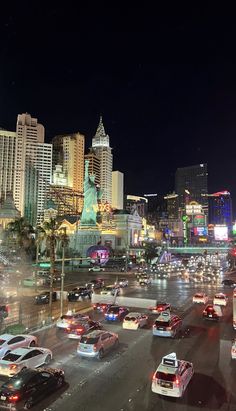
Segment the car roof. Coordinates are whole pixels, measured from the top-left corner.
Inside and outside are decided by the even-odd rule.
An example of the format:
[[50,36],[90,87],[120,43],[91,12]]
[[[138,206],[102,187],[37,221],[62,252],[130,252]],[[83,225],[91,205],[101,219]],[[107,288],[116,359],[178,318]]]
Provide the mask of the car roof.
[[95,330],[93,331],[92,331],[86,334],[86,337],[98,337],[103,334],[108,332],[110,331],[104,330]]
[[0,336],[0,340],[4,340],[8,341],[9,340],[13,337],[15,336],[12,334],[3,334],[1,335]]
[[32,351],[32,350],[36,348],[34,347],[21,347],[10,351],[11,354],[21,355],[20,356],[24,355],[28,352]]
[[128,314],[126,315],[130,317],[133,316],[139,316],[142,314],[138,312],[131,312]]

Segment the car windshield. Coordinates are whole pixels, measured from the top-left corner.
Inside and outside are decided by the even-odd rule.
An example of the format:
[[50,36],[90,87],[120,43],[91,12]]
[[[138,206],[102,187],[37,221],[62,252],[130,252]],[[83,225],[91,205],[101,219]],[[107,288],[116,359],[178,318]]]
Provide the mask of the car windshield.
[[99,337],[89,337],[83,336],[80,341],[81,343],[86,344],[90,344],[92,345],[97,343],[99,339]]
[[70,315],[64,315],[60,318],[63,320],[71,320],[72,318],[72,316]]
[[215,298],[220,299],[224,299],[225,297],[221,295],[216,295]]
[[119,307],[113,307],[113,306],[109,308],[107,312],[108,313],[118,313],[119,311]]
[[195,297],[198,298],[203,298],[203,294],[195,294]]
[[8,353],[7,355],[3,357],[3,360],[6,361],[14,362],[18,360],[21,356],[22,355],[18,355],[13,353]]
[[114,288],[112,287],[108,287],[110,286],[106,287],[103,289],[106,291],[110,291]]
[[159,327],[168,327],[170,323],[169,321],[160,321],[156,320],[155,323],[156,326]]
[[127,316],[125,318],[126,321],[135,321],[136,319],[136,318],[132,316],[133,317]]
[[3,345],[6,341],[7,340],[0,339],[0,346]]
[[4,383],[1,387],[1,389],[6,389],[10,391],[20,390],[22,388],[25,383],[25,381],[21,378],[16,376],[12,376],[8,381],[9,382]]
[[158,379],[166,381],[173,382],[177,379],[176,378],[175,374],[160,372],[157,371],[155,377]]

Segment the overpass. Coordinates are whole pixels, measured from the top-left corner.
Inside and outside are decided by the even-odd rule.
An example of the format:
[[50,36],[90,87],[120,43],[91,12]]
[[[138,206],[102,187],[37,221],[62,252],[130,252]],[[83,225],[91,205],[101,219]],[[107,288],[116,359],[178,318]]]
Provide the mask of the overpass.
[[205,251],[207,251],[207,254],[214,254],[217,252],[221,254],[227,254],[230,248],[229,246],[200,246],[202,247],[194,246],[187,246],[185,247],[169,247],[165,250],[173,254],[204,254]]

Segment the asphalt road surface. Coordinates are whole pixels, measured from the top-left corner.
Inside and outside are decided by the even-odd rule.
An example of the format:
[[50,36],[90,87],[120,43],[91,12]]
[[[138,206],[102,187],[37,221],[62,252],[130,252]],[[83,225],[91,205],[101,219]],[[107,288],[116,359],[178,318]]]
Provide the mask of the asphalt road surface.
[[[73,411],[141,411],[145,410],[172,411],[207,410],[236,411],[236,360],[231,362],[231,342],[235,333],[232,326],[232,289],[224,289],[229,298],[229,303],[225,309],[223,319],[218,323],[202,320],[203,306],[193,305],[191,301],[194,293],[201,290],[213,297],[215,292],[224,290],[220,286],[197,285],[174,279],[161,281],[157,284],[149,287],[141,288],[132,280],[128,288],[123,290],[126,295],[153,298],[171,303],[174,311],[183,318],[183,331],[176,339],[153,337],[151,329],[152,325],[151,319],[148,328],[135,331],[123,330],[121,324],[108,324],[104,322],[102,315],[91,312],[92,316],[102,321],[104,328],[119,334],[120,345],[117,350],[110,353],[100,361],[93,359],[82,359],[77,356],[76,350],[77,342],[69,340],[63,331],[53,328],[42,331],[38,334],[40,345],[52,349],[54,357],[51,366],[64,368],[67,383],[62,389],[48,397],[33,408],[38,411],[44,410]],[[162,397],[151,392],[151,378],[162,357],[170,352],[176,352],[178,357],[193,362],[195,374],[182,399],[172,399],[168,397]],[[97,277],[106,277],[96,274]]]

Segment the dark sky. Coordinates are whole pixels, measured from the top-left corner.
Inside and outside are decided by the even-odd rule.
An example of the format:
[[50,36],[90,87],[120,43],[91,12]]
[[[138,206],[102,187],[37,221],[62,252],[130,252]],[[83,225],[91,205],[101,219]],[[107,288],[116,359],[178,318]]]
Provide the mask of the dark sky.
[[124,8],[117,2],[108,8],[101,0],[95,8],[92,3],[74,8],[73,3],[64,2],[62,6],[52,2],[45,7],[20,2],[19,6],[6,5],[0,16],[0,126],[14,130],[17,114],[26,111],[37,117],[46,129],[47,142],[56,134],[77,131],[85,134],[88,148],[102,112],[105,128],[109,135],[114,157],[114,168],[124,172],[126,192],[136,194],[155,192],[165,194],[174,188],[174,175],[177,167],[207,162],[209,169],[209,192],[229,189],[236,203],[235,181],[236,177],[235,153],[236,149],[236,29],[234,11],[211,8],[173,9],[169,3],[169,10],[148,8],[148,2],[138,9],[137,5]]

